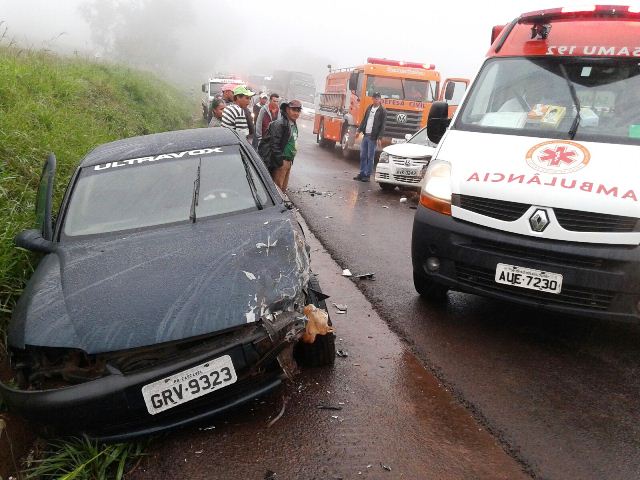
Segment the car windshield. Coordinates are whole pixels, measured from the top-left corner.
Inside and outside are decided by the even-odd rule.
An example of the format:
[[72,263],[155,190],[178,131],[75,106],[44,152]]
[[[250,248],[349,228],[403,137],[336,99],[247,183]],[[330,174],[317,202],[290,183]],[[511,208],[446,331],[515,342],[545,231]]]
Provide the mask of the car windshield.
[[367,77],[366,95],[371,96],[374,92],[379,92],[383,98],[387,98],[401,100],[406,100],[422,102],[429,102],[433,101],[435,94],[435,82],[420,80],[413,80],[394,77],[384,77],[371,75]]
[[[484,66],[454,126],[455,129],[556,138],[574,138],[587,141],[640,144],[640,65],[638,60],[578,58],[572,57],[536,57],[532,58],[502,58],[489,60]],[[576,118],[579,108],[580,116]]]
[[[220,147],[109,163],[83,168],[73,190],[64,221],[63,232],[65,236],[75,236],[96,234],[189,221],[194,197],[194,186],[200,166],[200,179],[195,210],[197,220],[237,212],[256,210],[260,206],[273,204],[262,181],[248,158],[244,159],[237,145]],[[255,185],[255,197],[251,190]]]

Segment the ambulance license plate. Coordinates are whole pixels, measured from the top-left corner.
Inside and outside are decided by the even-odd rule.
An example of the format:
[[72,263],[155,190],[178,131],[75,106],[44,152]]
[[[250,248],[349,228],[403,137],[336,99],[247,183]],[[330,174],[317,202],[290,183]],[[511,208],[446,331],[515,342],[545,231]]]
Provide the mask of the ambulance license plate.
[[557,294],[561,293],[563,275],[529,268],[499,263],[496,268],[495,281],[497,283],[550,293]]
[[162,379],[148,384],[142,387],[142,393],[148,412],[153,415],[172,408],[232,384],[238,380],[230,355],[225,355]]

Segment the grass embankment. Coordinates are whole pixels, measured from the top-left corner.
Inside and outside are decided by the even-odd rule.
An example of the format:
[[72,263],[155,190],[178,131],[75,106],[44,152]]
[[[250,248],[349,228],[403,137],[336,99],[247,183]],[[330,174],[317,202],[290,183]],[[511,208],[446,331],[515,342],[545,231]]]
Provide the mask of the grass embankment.
[[[15,303],[34,267],[34,255],[13,247],[13,238],[20,230],[35,226],[34,201],[43,162],[49,152],[55,152],[57,159],[54,211],[56,211],[71,174],[81,158],[97,145],[120,138],[194,126],[193,115],[196,106],[175,88],[150,75],[123,67],[91,62],[78,58],[63,58],[47,53],[0,46],[0,362],[6,353],[5,336],[6,326]],[[9,429],[0,428],[0,450],[5,450]],[[95,454],[99,458],[113,457],[112,451],[108,455],[102,450]],[[0,453],[0,466],[8,460]],[[123,446],[122,451],[134,448]],[[70,464],[67,471],[75,470]]]

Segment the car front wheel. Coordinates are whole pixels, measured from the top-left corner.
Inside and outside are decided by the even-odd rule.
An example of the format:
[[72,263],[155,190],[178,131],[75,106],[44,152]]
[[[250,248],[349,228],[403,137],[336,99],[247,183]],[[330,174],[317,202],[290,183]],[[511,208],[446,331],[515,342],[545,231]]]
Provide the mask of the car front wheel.
[[[296,360],[302,365],[306,367],[311,367],[330,366],[334,364],[336,355],[335,346],[335,333],[329,333],[325,335],[317,335],[313,344],[297,342],[294,352]],[[321,289],[317,278],[311,277],[308,286],[309,290],[308,301],[318,308],[328,312],[325,299],[320,300],[315,292],[321,293]],[[331,319],[329,317],[329,325],[332,325]]]

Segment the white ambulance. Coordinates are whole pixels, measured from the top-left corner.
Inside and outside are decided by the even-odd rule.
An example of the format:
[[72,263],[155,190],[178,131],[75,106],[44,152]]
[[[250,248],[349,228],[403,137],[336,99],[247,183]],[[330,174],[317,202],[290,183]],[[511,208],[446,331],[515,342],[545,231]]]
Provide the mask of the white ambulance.
[[577,9],[562,8],[525,13],[507,25],[494,28],[489,54],[456,114],[449,124],[446,103],[433,104],[428,123],[429,138],[439,144],[427,171],[413,225],[412,254],[414,285],[422,297],[443,299],[450,288],[569,314],[632,321],[640,320],[640,180],[640,9],[608,5]]

